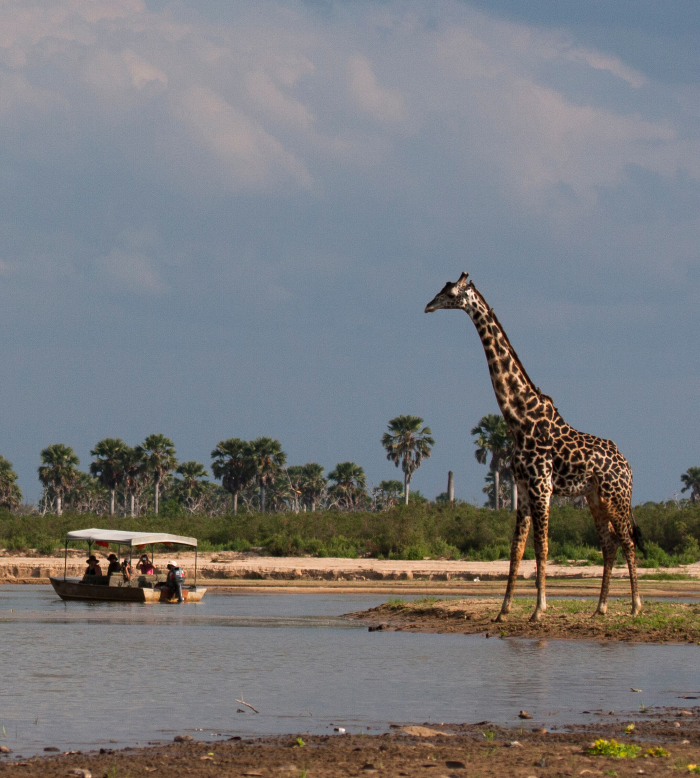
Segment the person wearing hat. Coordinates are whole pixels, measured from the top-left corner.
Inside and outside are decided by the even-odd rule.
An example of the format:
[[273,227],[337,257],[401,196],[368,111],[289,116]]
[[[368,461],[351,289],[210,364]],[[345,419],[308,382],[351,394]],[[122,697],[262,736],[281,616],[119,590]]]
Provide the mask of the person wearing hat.
[[167,565],[168,572],[165,585],[170,592],[170,597],[176,594],[178,603],[183,603],[184,601],[182,593],[182,584],[185,578],[184,572],[175,560],[170,560]]
[[112,553],[108,555],[109,565],[107,572],[108,576],[114,573],[121,573],[121,566],[116,555]]
[[100,567],[99,563],[95,555],[90,555],[86,561],[88,566],[85,573],[85,576],[102,576],[102,571]]

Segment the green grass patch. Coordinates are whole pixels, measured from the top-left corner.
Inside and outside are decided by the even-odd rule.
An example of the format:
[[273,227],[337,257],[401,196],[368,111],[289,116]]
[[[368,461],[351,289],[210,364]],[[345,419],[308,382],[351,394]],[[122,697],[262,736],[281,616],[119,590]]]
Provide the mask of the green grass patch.
[[593,747],[587,749],[587,753],[591,755],[619,758],[635,758],[641,753],[642,748],[633,744],[618,743],[616,740],[597,739]]

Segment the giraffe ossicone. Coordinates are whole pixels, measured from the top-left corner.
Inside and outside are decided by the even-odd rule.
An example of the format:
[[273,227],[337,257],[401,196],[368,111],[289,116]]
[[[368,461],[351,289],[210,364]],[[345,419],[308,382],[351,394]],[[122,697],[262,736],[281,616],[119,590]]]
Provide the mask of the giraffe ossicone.
[[510,565],[505,597],[497,621],[502,621],[510,611],[519,567],[531,523],[533,527],[537,572],[537,606],[530,620],[538,621],[546,609],[545,572],[548,549],[548,526],[551,495],[586,496],[603,552],[604,569],[599,601],[594,615],[606,614],[611,574],[618,546],[622,547],[629,571],[632,601],[632,616],[640,613],[642,608],[637,579],[635,544],[641,547],[641,535],[632,515],[632,469],[613,442],[576,430],[564,421],[550,397],[542,393],[529,377],[495,314],[465,272],[456,283],[448,282],[425,308],[426,313],[444,309],[462,309],[471,317],[482,343],[496,399],[514,440],[511,468],[518,487],[519,500],[515,528],[511,544]]

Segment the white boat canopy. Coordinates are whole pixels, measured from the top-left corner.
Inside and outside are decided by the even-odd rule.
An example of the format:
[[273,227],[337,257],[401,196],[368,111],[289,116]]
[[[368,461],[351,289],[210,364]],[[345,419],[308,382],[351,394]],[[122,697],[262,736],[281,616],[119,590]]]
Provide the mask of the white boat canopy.
[[102,542],[136,546],[165,543],[171,543],[197,547],[198,542],[196,538],[175,535],[163,533],[133,532],[92,528],[68,532],[65,540],[79,540],[91,542]]

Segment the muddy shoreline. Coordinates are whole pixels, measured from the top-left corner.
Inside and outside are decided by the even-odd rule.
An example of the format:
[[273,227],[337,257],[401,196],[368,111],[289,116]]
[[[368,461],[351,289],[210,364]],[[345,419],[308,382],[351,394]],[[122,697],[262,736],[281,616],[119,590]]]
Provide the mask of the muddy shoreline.
[[700,643],[700,605],[695,603],[645,602],[642,615],[635,617],[629,615],[630,608],[629,599],[620,598],[609,603],[608,614],[604,617],[591,615],[595,606],[591,601],[550,599],[547,611],[540,622],[528,621],[535,607],[535,599],[525,598],[514,600],[512,611],[506,621],[498,623],[494,621],[500,610],[501,600],[496,598],[470,599],[439,599],[427,597],[409,602],[394,600],[369,610],[345,614],[346,619],[366,622],[370,631],[396,631],[431,633],[483,634],[488,638],[539,638],[640,642],[649,643]]
[[[692,774],[687,767],[700,764],[700,708],[652,708],[619,716],[611,712],[592,712],[592,723],[546,730],[523,719],[521,725],[506,728],[486,722],[454,724],[395,725],[383,735],[368,733],[309,735],[301,732],[282,737],[196,741],[185,733],[185,742],[169,742],[148,747],[68,753],[24,759],[10,753],[0,756],[0,775],[11,776],[58,778],[72,775],[96,778],[119,778],[138,775],[201,776],[289,776],[295,778],[335,776],[502,776],[507,775],[543,778],[567,775],[663,776],[673,774]],[[588,752],[598,739],[620,743],[635,757],[619,758]]]

